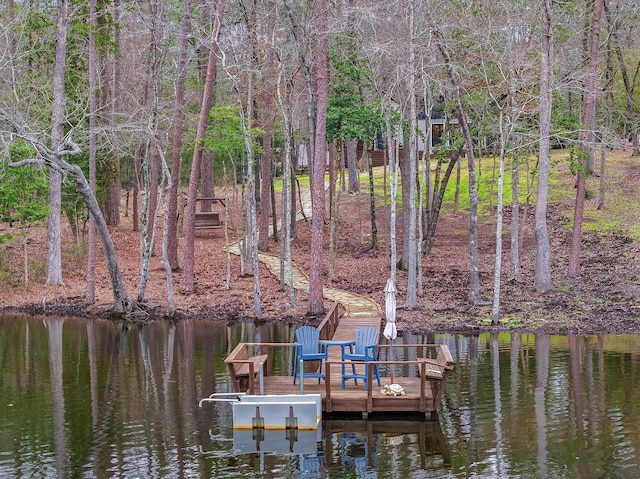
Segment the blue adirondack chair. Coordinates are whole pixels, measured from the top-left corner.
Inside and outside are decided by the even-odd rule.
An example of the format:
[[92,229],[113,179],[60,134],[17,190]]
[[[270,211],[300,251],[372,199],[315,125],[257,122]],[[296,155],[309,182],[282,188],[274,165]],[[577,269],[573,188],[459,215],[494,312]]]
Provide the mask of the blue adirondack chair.
[[[368,362],[377,360],[378,331],[374,328],[370,327],[364,327],[357,330],[355,334],[355,341],[349,350],[349,346],[342,348],[342,388],[344,389],[346,380],[353,379],[357,385],[357,379],[362,379],[365,384],[365,389],[368,389],[367,378]],[[346,374],[347,366],[343,361],[355,361],[365,363],[364,368],[360,366],[357,368],[355,364],[351,364],[351,372]],[[381,385],[380,380],[379,366],[376,364],[372,373],[372,379],[376,379],[379,387]]]
[[[318,382],[326,376],[322,371],[323,361],[328,360],[328,355],[326,349],[320,346],[320,333],[317,328],[310,326],[302,326],[296,330],[295,335],[296,339],[294,369],[294,385],[297,378],[301,375],[305,378],[318,378]],[[310,361],[319,362],[318,370],[311,372],[305,372],[304,364],[301,369],[299,363],[301,359],[303,362]]]

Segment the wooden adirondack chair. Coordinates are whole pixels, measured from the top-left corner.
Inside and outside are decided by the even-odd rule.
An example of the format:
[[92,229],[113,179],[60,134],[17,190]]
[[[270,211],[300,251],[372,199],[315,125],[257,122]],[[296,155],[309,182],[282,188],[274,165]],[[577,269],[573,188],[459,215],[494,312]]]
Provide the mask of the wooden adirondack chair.
[[[317,328],[310,326],[302,326],[296,330],[295,334],[296,338],[294,372],[294,385],[297,378],[302,375],[303,378],[318,378],[318,382],[326,377],[322,371],[323,362],[329,358],[326,349],[322,348],[320,344],[320,332]],[[305,372],[304,363],[300,368],[299,361],[320,362],[316,371],[309,372]]]
[[[368,362],[377,360],[378,331],[374,328],[370,327],[364,327],[357,330],[355,334],[355,341],[350,352],[347,347],[342,347],[342,361],[355,361],[365,363],[364,367],[364,371],[361,372],[362,367],[356,369],[356,364],[351,364],[351,373],[346,375],[346,364],[342,363],[342,388],[344,389],[346,380],[353,379],[357,385],[357,379],[362,379],[365,384],[365,389],[368,389],[367,378]],[[379,387],[381,385],[380,380],[379,366],[375,364],[371,379],[376,379]]]

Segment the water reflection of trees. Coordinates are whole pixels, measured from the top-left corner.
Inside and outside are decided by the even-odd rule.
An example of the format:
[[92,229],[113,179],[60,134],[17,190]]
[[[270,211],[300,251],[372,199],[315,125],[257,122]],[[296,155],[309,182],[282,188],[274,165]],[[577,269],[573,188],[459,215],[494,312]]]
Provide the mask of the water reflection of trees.
[[69,468],[65,426],[65,408],[63,378],[63,329],[64,319],[60,318],[47,318],[44,322],[48,335],[49,357],[49,364],[51,387],[51,391],[53,418],[53,434],[55,447],[56,467],[56,471],[62,476],[66,476],[68,472]]
[[[197,408],[198,399],[229,387],[224,359],[239,340],[252,340],[257,333],[265,341],[291,342],[292,328],[275,325],[226,325],[195,321],[150,323],[144,326],[72,319],[28,318],[17,321],[0,318],[0,357],[3,365],[1,399],[9,418],[0,417],[1,441],[22,445],[11,451],[4,465],[23,464],[46,471],[57,470],[74,476],[90,470],[123,475],[127,471],[144,470],[146,475],[187,475],[192,470],[211,476],[222,467],[250,467],[245,459],[232,459],[231,407]],[[640,462],[640,419],[639,386],[640,339],[635,336],[539,336],[503,333],[494,335],[417,337],[406,334],[403,343],[446,342],[457,362],[446,388],[439,422],[445,447],[433,443],[437,435],[404,429],[396,433],[372,430],[332,432],[317,453],[320,460],[330,454],[333,462],[326,467],[356,471],[356,466],[373,464],[380,474],[447,463],[456,474],[487,474],[494,470],[506,475],[516,470],[527,470],[537,477],[556,477],[561,463],[567,477],[588,477],[591,470],[635,469]],[[286,347],[269,357],[271,370],[287,371],[293,361]],[[265,465],[276,467],[289,460],[276,455],[266,459]]]

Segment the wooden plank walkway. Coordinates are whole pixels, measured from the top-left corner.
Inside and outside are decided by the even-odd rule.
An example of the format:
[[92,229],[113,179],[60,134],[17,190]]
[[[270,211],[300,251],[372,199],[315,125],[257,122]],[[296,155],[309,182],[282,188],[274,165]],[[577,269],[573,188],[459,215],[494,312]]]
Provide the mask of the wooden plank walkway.
[[[321,393],[324,413],[339,413],[360,412],[364,417],[373,412],[418,412],[427,415],[434,414],[440,405],[448,374],[452,370],[453,361],[447,345],[397,345],[393,361],[386,360],[368,364],[372,367],[375,363],[380,367],[382,385],[399,384],[404,388],[405,396],[388,396],[382,393],[376,382],[367,392],[362,382],[357,385],[350,379],[342,389],[342,366],[340,345],[331,345],[325,367],[326,379],[322,381],[307,379],[304,385],[304,393]],[[323,287],[323,297],[336,303],[319,326],[321,340],[339,341],[354,340],[356,329],[367,326],[377,329],[381,338],[381,309],[377,302],[368,297],[329,287]],[[258,370],[260,363],[267,366],[269,348],[278,347],[294,348],[294,343],[239,343],[226,360],[234,391],[256,394],[260,391]],[[266,368],[263,385],[265,394],[296,394],[300,392],[300,385],[294,385],[292,376],[272,376]],[[280,261],[278,257],[260,252],[259,259],[273,274],[280,277]],[[309,291],[308,277],[294,265],[291,280],[297,289]],[[310,218],[312,213],[310,191],[306,190],[301,198],[303,214],[298,212],[297,218]],[[401,370],[417,372],[412,376],[385,375],[385,370],[393,371],[399,364]],[[390,358],[386,345],[379,345],[379,358]],[[231,253],[240,254],[238,244],[234,243],[226,246]],[[396,359],[401,351],[405,351],[407,357],[416,359]],[[346,315],[340,319],[338,303]]]
[[[331,340],[336,341],[353,341],[355,337],[355,333],[359,328],[366,327],[372,327],[381,333],[381,318],[377,317],[369,318],[352,317],[341,319],[335,331]],[[328,350],[328,362],[335,363],[326,374],[330,374],[331,383],[336,384],[341,386],[342,377],[341,356],[341,346],[330,346]],[[358,373],[364,372],[364,366],[358,366]],[[352,379],[346,383],[355,384]],[[360,389],[364,386],[359,385]]]
[[[442,399],[447,377],[452,367],[453,361],[446,345],[403,345],[394,346],[397,358],[399,352],[413,350],[408,356],[416,359],[381,360],[368,364],[371,369],[377,363],[381,370],[381,385],[391,384],[391,375],[385,375],[385,371],[401,365],[400,369],[409,370],[408,366],[418,373],[413,377],[395,375],[393,381],[404,388],[405,396],[386,396],[374,380],[372,386],[366,391],[361,380],[356,386],[353,380],[348,380],[342,389],[342,373],[341,346],[329,346],[329,359],[324,364],[326,379],[320,380],[307,378],[304,382],[303,392],[322,394],[323,412],[327,414],[342,413],[360,413],[365,419],[371,413],[407,412],[424,414],[428,418],[436,413]],[[233,381],[235,391],[258,395],[260,386],[257,360],[264,361],[270,347],[294,347],[294,343],[240,343],[226,359]],[[382,320],[378,317],[334,319],[324,320],[320,327],[330,329],[333,334],[323,337],[336,341],[353,340],[357,329],[367,326],[380,330]],[[300,384],[293,384],[293,376],[271,376],[266,369],[262,387],[265,394],[297,394],[301,392]],[[379,345],[380,358],[389,358],[388,345]],[[233,371],[243,371],[242,379]],[[259,354],[249,352],[257,349]],[[358,366],[364,368],[363,363]]]

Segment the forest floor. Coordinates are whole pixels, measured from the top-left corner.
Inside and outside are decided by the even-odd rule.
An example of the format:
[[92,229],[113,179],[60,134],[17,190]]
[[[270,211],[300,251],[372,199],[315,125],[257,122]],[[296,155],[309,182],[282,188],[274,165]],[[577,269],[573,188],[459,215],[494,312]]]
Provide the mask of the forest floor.
[[[495,213],[489,208],[480,216],[479,239],[480,292],[487,304],[479,306],[469,303],[469,253],[468,215],[454,212],[450,206],[441,213],[432,252],[422,259],[424,293],[418,297],[419,309],[405,309],[407,273],[397,271],[398,329],[415,333],[452,332],[513,331],[543,333],[640,333],[640,163],[626,151],[615,151],[607,162],[605,210],[597,210],[598,178],[589,180],[588,187],[595,194],[587,201],[581,253],[581,276],[572,280],[566,278],[575,195],[567,168],[558,165],[565,191],[551,192],[548,210],[548,226],[551,244],[553,291],[542,296],[533,289],[535,269],[534,204],[529,207],[522,221],[521,276],[519,281],[510,280],[510,207],[505,207],[499,325],[492,326],[490,320],[495,260]],[[68,231],[65,235],[63,260],[64,286],[44,286],[46,258],[46,230],[33,226],[28,232],[26,251],[31,277],[29,285],[19,284],[25,256],[22,240],[16,240],[3,250],[5,267],[10,264],[15,280],[0,277],[0,314],[17,313],[91,317],[105,317],[112,295],[105,263],[98,255],[96,305],[85,305],[86,253],[74,244]],[[328,280],[328,258],[325,254],[325,276],[327,285],[374,299],[384,312],[384,286],[390,274],[389,211],[381,205],[377,210],[379,248],[371,250],[368,184],[362,181],[363,193],[340,196],[337,249],[333,281]],[[226,322],[255,321],[254,277],[241,274],[240,257],[226,254],[224,230],[196,235],[196,294],[179,294],[180,272],[173,274],[177,318],[207,319]],[[261,266],[260,275],[262,321],[292,324],[316,324],[321,319],[307,316],[307,294],[301,291],[295,291],[296,304],[292,307],[289,292],[281,290],[279,280]],[[131,298],[139,296],[140,260],[140,240],[123,205],[121,225],[111,228],[121,271]],[[146,320],[167,318],[166,276],[158,254],[152,257],[150,275],[140,307]],[[293,263],[307,273],[310,256],[310,224],[301,220],[292,248]],[[227,202],[230,212],[241,212],[240,198],[230,193]],[[232,216],[228,222],[230,239],[235,240],[239,219]],[[270,253],[278,256],[280,245],[271,241]],[[7,224],[0,224],[0,233],[11,232]],[[157,252],[161,246],[161,232],[158,228]],[[325,245],[329,238],[327,222]],[[401,227],[396,236],[401,241]],[[230,285],[226,281],[230,270]]]

